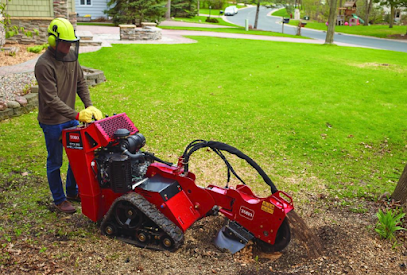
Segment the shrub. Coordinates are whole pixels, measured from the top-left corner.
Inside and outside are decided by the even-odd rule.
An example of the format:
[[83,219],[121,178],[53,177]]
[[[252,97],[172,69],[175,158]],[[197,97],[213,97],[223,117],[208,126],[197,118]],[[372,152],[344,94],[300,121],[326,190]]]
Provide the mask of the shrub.
[[44,45],[39,45],[31,47],[28,47],[27,50],[28,52],[39,53],[44,49],[49,46],[47,45],[49,44],[42,44]]
[[378,213],[377,214],[378,220],[379,220],[376,226],[375,230],[382,238],[391,240],[395,239],[394,233],[399,230],[406,230],[406,229],[398,225],[401,223],[401,219],[405,216],[405,213],[397,209],[393,210],[389,210],[385,213],[380,209]]
[[219,23],[218,19],[214,18],[206,17],[208,18],[204,21],[211,23]]

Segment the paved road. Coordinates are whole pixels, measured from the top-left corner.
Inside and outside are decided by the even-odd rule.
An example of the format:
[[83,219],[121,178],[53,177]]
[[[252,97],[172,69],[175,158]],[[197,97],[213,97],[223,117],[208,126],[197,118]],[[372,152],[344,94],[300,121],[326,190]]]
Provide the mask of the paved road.
[[[361,36],[340,34],[335,33],[334,38],[334,42],[338,42],[360,46],[381,49],[397,51],[403,52],[407,52],[407,42]],[[261,6],[259,14],[258,29],[259,29],[277,32],[282,32],[281,17],[267,16],[272,10]],[[256,12],[256,7],[251,7],[249,8],[241,9],[237,15],[225,17],[227,21],[241,26],[245,26],[245,20],[249,18],[249,24],[253,26]],[[325,40],[326,34],[325,32],[302,28],[302,36],[308,37],[321,40]],[[296,27],[285,24],[284,27],[284,33],[295,35],[296,33]]]

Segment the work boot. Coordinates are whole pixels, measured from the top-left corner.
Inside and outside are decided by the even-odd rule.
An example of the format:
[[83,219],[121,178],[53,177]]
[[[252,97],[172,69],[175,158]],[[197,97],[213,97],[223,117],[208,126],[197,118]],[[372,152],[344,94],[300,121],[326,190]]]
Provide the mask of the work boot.
[[79,193],[73,196],[71,195],[67,195],[66,198],[70,201],[81,202],[81,197],[80,199]]
[[72,214],[76,212],[76,210],[71,204],[69,201],[66,200],[61,203],[57,205],[55,205],[58,211],[69,214]]

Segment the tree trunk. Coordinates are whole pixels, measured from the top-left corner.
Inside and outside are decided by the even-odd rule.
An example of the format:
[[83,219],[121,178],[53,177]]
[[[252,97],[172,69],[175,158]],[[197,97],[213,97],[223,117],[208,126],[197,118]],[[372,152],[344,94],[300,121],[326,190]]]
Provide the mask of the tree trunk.
[[165,18],[166,20],[170,20],[171,16],[171,0],[167,0],[167,6],[166,4],[167,9],[165,14]]
[[389,21],[389,28],[393,28],[394,17],[395,11],[395,7],[393,6],[391,6],[391,9]]
[[255,16],[254,29],[257,29],[258,20],[260,5],[260,1],[262,0],[258,0],[257,5],[256,14]]
[[406,165],[401,176],[395,189],[392,195],[391,194],[391,198],[397,201],[401,201],[402,205],[403,204],[407,202],[407,165]]
[[200,0],[197,0],[197,15],[199,16],[200,2]]
[[330,11],[328,19],[328,28],[326,36],[325,44],[332,44],[333,42],[335,27],[337,4],[337,0],[330,0]]
[[369,18],[370,13],[373,1],[374,0],[365,0],[366,9],[365,11],[365,15],[364,26],[368,26]]

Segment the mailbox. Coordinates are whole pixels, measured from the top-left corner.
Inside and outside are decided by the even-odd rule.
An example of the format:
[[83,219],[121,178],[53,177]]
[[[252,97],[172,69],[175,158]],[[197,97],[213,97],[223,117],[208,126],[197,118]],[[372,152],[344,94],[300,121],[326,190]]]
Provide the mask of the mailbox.
[[283,22],[281,23],[288,24],[290,20],[289,18],[288,18],[283,18]]

